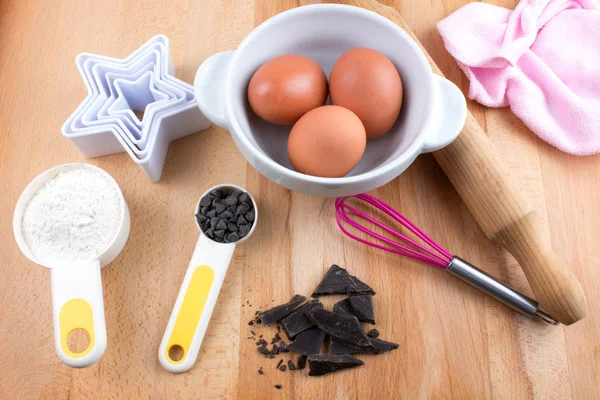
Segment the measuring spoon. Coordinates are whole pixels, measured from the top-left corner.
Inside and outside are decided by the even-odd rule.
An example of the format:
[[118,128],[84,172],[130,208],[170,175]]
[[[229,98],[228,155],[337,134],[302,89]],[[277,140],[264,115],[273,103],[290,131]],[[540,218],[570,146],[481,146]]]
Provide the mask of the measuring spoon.
[[196,219],[196,223],[201,233],[179,292],[164,335],[160,345],[158,357],[163,367],[171,372],[180,373],[187,371],[194,365],[233,254],[237,244],[247,240],[255,230],[258,219],[258,210],[254,198],[244,189],[235,185],[228,184],[215,186],[207,190],[199,199],[196,207],[195,214],[200,212],[200,200],[214,190],[219,189],[226,193],[237,190],[247,193],[253,205],[255,213],[255,218],[248,234],[236,242],[232,243],[220,243],[211,239],[203,233]]

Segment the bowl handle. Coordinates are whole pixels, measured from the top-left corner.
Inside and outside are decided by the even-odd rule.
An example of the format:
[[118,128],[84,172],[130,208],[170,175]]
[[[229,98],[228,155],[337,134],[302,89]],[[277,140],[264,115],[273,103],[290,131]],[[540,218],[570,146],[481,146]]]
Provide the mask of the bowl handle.
[[228,71],[230,61],[235,51],[227,51],[218,53],[210,57],[203,62],[198,69],[194,81],[194,88],[197,104],[203,114],[216,125],[228,129],[228,119],[226,114],[225,99],[225,81]]
[[455,84],[441,76],[434,74],[434,97],[433,118],[426,138],[422,150],[423,153],[432,152],[440,149],[451,143],[463,129],[466,120],[467,108],[465,98],[461,91]]
[[[77,368],[86,367],[98,361],[105,351],[107,343],[101,276],[101,266],[98,260],[88,262],[74,263],[70,265],[57,266],[51,269],[51,277],[55,346],[58,356],[66,365]],[[89,335],[89,342],[87,348],[77,353],[73,352],[68,345],[68,337],[74,330],[83,330]]]

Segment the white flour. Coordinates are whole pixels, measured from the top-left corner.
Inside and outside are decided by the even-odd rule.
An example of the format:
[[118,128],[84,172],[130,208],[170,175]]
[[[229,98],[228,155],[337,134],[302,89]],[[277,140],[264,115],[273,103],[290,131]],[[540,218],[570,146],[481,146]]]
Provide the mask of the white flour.
[[35,194],[25,208],[22,224],[22,233],[28,247],[38,261],[59,260],[92,260],[97,258],[111,243],[117,235],[122,217],[122,199],[114,183],[99,171],[87,169],[79,169],[61,173],[43,185]]

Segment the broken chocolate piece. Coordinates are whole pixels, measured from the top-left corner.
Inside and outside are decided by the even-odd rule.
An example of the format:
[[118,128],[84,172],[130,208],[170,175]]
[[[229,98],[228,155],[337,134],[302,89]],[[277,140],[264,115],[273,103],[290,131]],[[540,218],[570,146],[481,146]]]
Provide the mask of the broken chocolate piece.
[[303,356],[299,356],[296,361],[296,368],[297,370],[301,370],[305,368],[306,367],[307,357],[306,355],[301,355]]
[[367,337],[368,336],[372,338],[376,338],[379,337],[379,331],[376,329],[372,329],[367,333]]
[[287,351],[287,346],[285,342],[283,341],[281,341],[279,348],[280,349],[280,353],[286,353],[290,351],[288,349]]
[[315,326],[314,322],[308,319],[307,314],[309,311],[316,307],[323,307],[322,303],[318,300],[311,300],[294,312],[282,320],[281,323],[287,335],[291,339],[295,337],[295,336],[304,331]]
[[289,302],[275,307],[266,311],[259,313],[259,317],[263,325],[269,325],[270,323],[279,321],[287,316],[293,312],[299,306],[306,300],[306,297],[299,295],[295,295]]
[[287,367],[285,366],[287,365],[282,365],[278,367],[279,370],[283,372],[285,372]]
[[349,317],[356,317],[356,316],[348,298],[345,298],[347,299],[342,300],[335,304],[333,308],[333,312],[336,313],[348,316]]
[[349,344],[357,346],[372,346],[357,318],[331,312],[322,308],[315,308],[309,312],[308,317],[320,328],[332,337]]
[[296,337],[295,341],[287,346],[286,349],[299,353],[306,355],[315,354],[320,352],[322,344],[324,340],[325,336],[325,332],[321,329],[315,327],[307,330],[301,333]]
[[288,364],[287,362],[288,368],[290,371],[295,370],[296,370],[296,366],[294,364],[291,360],[288,360]]
[[356,346],[345,343],[332,339],[330,349],[331,353],[336,354],[379,354],[393,350],[397,349],[399,345],[395,343],[389,342],[376,338],[371,338],[370,340],[373,347],[366,347]]
[[356,367],[364,364],[362,361],[347,354],[316,354],[308,357],[309,372],[308,376],[319,376],[345,369]]
[[348,274],[348,271],[334,264],[330,268],[312,296],[317,297],[322,295],[339,294],[375,294],[375,292],[367,285],[354,276]]
[[280,359],[276,367],[277,370],[282,363],[283,363],[283,359]]
[[371,295],[356,295],[350,297],[348,299],[351,306],[354,311],[354,313],[360,321],[367,322],[375,325],[373,304],[373,300]]
[[279,334],[280,333],[276,333],[274,337],[271,342],[271,344],[274,344],[282,340],[281,339],[281,338]]

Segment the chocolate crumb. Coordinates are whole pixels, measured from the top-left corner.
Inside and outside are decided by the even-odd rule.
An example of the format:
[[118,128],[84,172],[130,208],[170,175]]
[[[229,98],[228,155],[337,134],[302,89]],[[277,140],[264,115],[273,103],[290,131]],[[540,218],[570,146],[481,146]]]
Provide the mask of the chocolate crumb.
[[273,386],[275,387],[275,388],[279,390],[282,388],[282,385],[278,384]]
[[259,374],[262,375],[264,374],[263,368],[261,366],[258,371]]
[[286,370],[286,365],[280,365],[278,369],[283,372],[287,371]]
[[274,344],[282,340],[281,339],[281,338],[279,334],[280,333],[276,333],[274,337],[271,342],[271,344]]
[[276,367],[277,370],[281,365],[283,363],[283,359],[280,359]]
[[375,338],[379,337],[379,331],[376,329],[371,329],[367,334],[367,336]]
[[296,366],[294,364],[291,360],[288,360],[288,364],[287,362],[288,368],[290,371],[295,370],[296,370]]
[[254,331],[252,330],[251,329],[251,334],[254,335],[256,335]]
[[249,321],[248,324],[250,326],[254,326],[254,321]]

